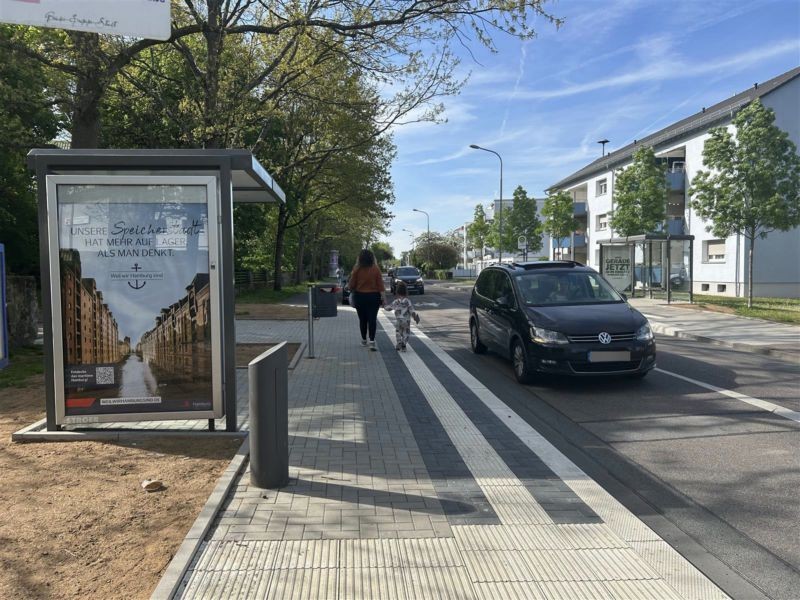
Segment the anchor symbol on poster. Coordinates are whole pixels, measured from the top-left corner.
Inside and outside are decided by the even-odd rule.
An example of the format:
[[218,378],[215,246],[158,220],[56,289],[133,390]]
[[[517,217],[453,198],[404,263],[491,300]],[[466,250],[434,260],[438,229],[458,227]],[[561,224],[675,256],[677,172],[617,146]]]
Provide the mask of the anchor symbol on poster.
[[[129,281],[127,282],[130,287],[137,290],[142,288],[146,285],[146,281],[134,280],[134,284]],[[142,269],[136,262],[131,269],[137,272]]]

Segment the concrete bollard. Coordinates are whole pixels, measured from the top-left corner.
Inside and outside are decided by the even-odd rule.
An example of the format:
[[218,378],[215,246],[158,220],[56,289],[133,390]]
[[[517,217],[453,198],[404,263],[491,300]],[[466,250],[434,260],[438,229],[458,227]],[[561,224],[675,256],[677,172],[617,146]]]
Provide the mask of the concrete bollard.
[[261,488],[275,488],[285,486],[288,482],[288,361],[287,342],[282,342],[252,360],[248,366],[249,383],[250,433],[249,431],[251,485]]

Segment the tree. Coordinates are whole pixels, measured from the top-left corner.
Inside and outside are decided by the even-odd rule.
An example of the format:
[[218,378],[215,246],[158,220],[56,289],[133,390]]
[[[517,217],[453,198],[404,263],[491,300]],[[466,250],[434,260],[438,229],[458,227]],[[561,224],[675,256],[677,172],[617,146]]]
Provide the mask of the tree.
[[561,241],[568,237],[574,232],[578,225],[578,223],[574,216],[573,199],[569,192],[560,189],[559,191],[549,194],[544,204],[542,211],[542,215],[545,219],[543,225],[543,230],[550,235],[553,239],[558,241],[559,249],[561,248]]
[[692,206],[702,219],[712,222],[707,229],[722,239],[734,234],[741,234],[748,242],[748,307],[752,307],[755,242],[757,238],[766,238],[769,233],[776,230],[785,231],[800,225],[800,160],[796,147],[785,132],[774,125],[774,113],[757,99],[734,116],[735,136],[725,127],[713,128],[704,145],[703,160],[710,171],[699,170],[693,180],[689,191]]
[[669,190],[669,186],[666,176],[666,165],[657,159],[653,147],[642,147],[633,152],[633,163],[618,174],[615,181],[613,198],[614,202],[614,211],[610,219],[611,227],[622,236],[628,236],[655,232],[659,226],[663,226],[666,216],[666,207]]
[[374,254],[377,262],[381,264],[395,259],[394,253],[392,247],[386,242],[379,241],[372,244],[370,248]]
[[[138,40],[80,32],[51,30],[41,33],[42,43],[27,43],[26,32],[31,28],[16,28],[23,33],[12,42],[43,64],[73,79],[62,102],[71,115],[72,147],[97,147],[100,136],[100,108],[106,92],[116,77],[147,49],[168,44],[181,53],[199,83],[201,94],[193,99],[201,110],[207,148],[221,147],[224,134],[219,125],[230,121],[230,97],[220,89],[219,80],[225,73],[223,57],[228,39],[236,36],[251,39],[272,49],[255,75],[239,82],[241,97],[251,93],[267,103],[280,95],[283,85],[330,56],[344,58],[378,84],[398,91],[387,97],[387,126],[422,112],[422,119],[433,119],[442,108],[428,105],[436,97],[456,93],[463,83],[453,76],[458,62],[450,47],[473,37],[491,50],[495,50],[492,35],[499,32],[523,39],[534,38],[533,19],[543,18],[557,26],[562,22],[542,9],[542,0],[437,0],[407,3],[390,0],[373,0],[367,6],[350,0],[270,2],[259,0],[172,0],[173,27],[169,41]],[[297,56],[299,45],[304,40],[319,53],[315,56]],[[193,48],[187,38],[200,38],[203,42]]]
[[485,211],[482,205],[478,204],[475,208],[473,220],[467,227],[467,235],[468,241],[473,249],[474,253],[480,252],[480,256],[482,261],[484,251],[490,231],[491,225],[486,219]]
[[[44,91],[48,84],[42,66],[18,51],[7,49],[0,43],[0,239],[5,245],[7,265],[10,271],[19,274],[38,274],[39,252],[38,244],[37,203],[31,175],[26,166],[26,154],[31,147],[47,145],[56,134],[58,121],[52,110]],[[0,28],[0,39],[7,39],[10,35],[7,28]]]
[[[518,246],[517,239],[508,224],[513,214],[513,204],[511,207],[505,206],[502,209],[502,218],[503,224],[502,237],[500,230],[500,221],[499,214],[496,214],[494,219],[490,223],[490,230],[486,241],[488,246],[513,255],[517,252]],[[498,213],[499,210],[494,212]]]
[[509,233],[514,242],[514,248],[517,248],[517,239],[523,235],[527,241],[527,251],[535,252],[542,248],[541,229],[542,225],[537,213],[537,204],[535,199],[529,198],[525,189],[518,185],[513,194],[513,207],[506,222]]

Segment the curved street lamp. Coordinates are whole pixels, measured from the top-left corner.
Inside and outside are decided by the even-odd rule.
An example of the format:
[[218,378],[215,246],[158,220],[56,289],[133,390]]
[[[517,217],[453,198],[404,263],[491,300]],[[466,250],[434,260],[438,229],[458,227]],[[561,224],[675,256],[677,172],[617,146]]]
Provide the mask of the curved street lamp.
[[[415,212],[419,212],[426,215],[427,221],[427,243],[428,253],[427,251],[428,256],[427,257],[429,263],[430,261],[430,246],[431,242],[430,237],[430,221],[429,214],[425,211],[419,209],[413,208],[412,210]],[[427,268],[430,268],[430,265],[426,265]]]
[[415,252],[414,251],[415,243],[415,237],[416,237],[412,231],[408,229],[403,228],[402,231],[409,233],[411,237],[411,253]]
[[499,260],[502,265],[502,256],[503,252],[502,247],[503,243],[503,222],[502,218],[503,204],[503,163],[501,155],[493,150],[479,146],[475,144],[471,144],[469,148],[485,151],[493,154],[498,157],[500,164],[500,197],[498,213],[499,229],[499,238],[498,242],[499,250]]

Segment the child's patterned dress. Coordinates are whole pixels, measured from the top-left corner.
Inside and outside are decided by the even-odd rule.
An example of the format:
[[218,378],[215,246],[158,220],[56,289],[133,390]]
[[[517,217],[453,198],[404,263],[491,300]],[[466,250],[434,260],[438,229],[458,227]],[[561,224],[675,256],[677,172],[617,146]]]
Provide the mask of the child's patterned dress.
[[419,321],[419,316],[414,310],[413,305],[408,297],[398,297],[384,308],[387,310],[393,310],[396,318],[396,350],[405,350],[410,334],[410,322],[412,318],[418,323]]

